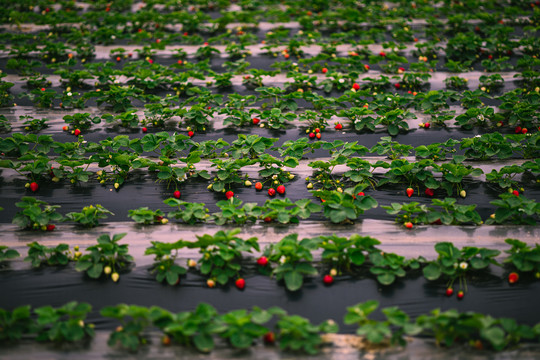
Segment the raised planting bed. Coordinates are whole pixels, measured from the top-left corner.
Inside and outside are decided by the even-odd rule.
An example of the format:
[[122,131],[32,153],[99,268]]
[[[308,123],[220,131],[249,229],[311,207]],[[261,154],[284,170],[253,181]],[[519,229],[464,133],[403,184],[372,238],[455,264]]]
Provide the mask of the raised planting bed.
[[[49,356],[51,349],[29,344],[34,340],[88,344],[90,351],[75,347],[76,356],[131,356],[129,351],[170,352],[143,345],[150,338],[188,345],[173,350],[191,358],[217,347],[212,356],[251,356],[269,336],[275,336],[281,350],[267,353],[278,358],[292,352],[340,356],[351,351],[377,351],[382,358],[425,355],[430,358],[473,357],[468,346],[494,357],[538,358],[540,312],[535,307],[539,281],[540,152],[539,5],[532,1],[393,2],[313,1],[227,1],[61,2],[46,0],[37,4],[25,1],[1,4],[8,9],[0,18],[0,286],[9,296],[0,297],[0,346],[11,359],[20,356],[26,343],[37,356]],[[213,319],[196,341],[179,330],[200,314],[198,309]],[[307,331],[297,338],[286,331],[293,324]],[[252,330],[242,333],[237,326],[245,319]],[[114,350],[103,349],[109,332]],[[229,353],[227,345],[248,353]],[[519,344],[519,355],[507,351]],[[337,331],[340,335],[328,338],[324,333]]]

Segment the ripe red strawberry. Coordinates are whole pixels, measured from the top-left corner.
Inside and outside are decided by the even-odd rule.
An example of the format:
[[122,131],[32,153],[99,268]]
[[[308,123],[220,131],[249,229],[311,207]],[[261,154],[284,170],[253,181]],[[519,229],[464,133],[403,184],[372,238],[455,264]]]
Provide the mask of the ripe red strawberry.
[[75,129],[74,131],[74,135],[77,136],[78,136],[82,133],[81,132],[79,129]]
[[263,219],[263,220],[265,223],[269,223],[272,222],[272,218],[268,216]]
[[394,88],[399,89],[401,85],[398,83],[397,83],[393,85],[396,87]]
[[259,124],[260,120],[259,118],[253,118],[252,121],[254,125],[255,125]]
[[411,197],[414,193],[414,189],[413,189],[409,187],[409,188],[406,189],[406,193],[408,197]]
[[308,135],[310,139],[316,138],[315,137],[315,133],[311,132],[312,133],[308,133],[310,134]]
[[266,266],[268,263],[268,258],[264,256],[261,256],[261,257],[257,259],[257,264],[260,266]]
[[317,139],[321,139],[322,136],[321,133],[316,133],[316,137]]
[[366,64],[365,63],[364,67],[366,71],[370,70],[370,66]]
[[315,128],[314,132],[315,130],[315,133],[320,133],[320,129],[319,128]]
[[453,295],[454,291],[451,287],[450,287],[446,289],[446,296],[450,297],[451,296]]
[[526,134],[528,131],[528,129],[526,128],[522,128],[521,130],[522,134]]
[[269,196],[275,196],[276,192],[277,191],[273,188],[269,188],[268,193]]
[[382,50],[379,54],[380,56],[385,57],[386,55],[387,54],[383,51]]
[[488,59],[492,60],[493,58],[494,57],[490,54],[489,56],[488,54]]
[[178,59],[177,64],[181,65],[183,62],[182,60],[179,60]]
[[41,88],[41,90],[43,93],[46,89],[45,88]]
[[433,189],[427,188],[426,187],[425,194],[428,196],[433,196],[434,194],[434,193]]
[[323,74],[325,74],[329,71],[328,70],[327,68],[323,68],[322,71]]
[[343,127],[341,123],[337,123],[335,126],[336,131],[337,130],[341,130]]
[[413,228],[413,224],[411,222],[408,222],[404,223],[404,225],[407,229],[411,229]]
[[117,58],[116,56],[116,61],[119,62],[121,61],[121,57],[119,55]]
[[143,127],[142,130],[143,133],[146,133],[147,132],[147,128],[145,127]]
[[34,192],[38,191],[39,187],[39,186],[36,182],[32,182],[31,184],[30,182],[30,189],[33,193]]
[[229,190],[229,191],[226,192],[225,195],[227,199],[229,199],[234,196],[234,192]]
[[512,195],[519,196],[519,191],[517,190],[513,190],[512,194],[513,193],[514,194]]
[[326,285],[330,285],[334,282],[334,278],[330,275],[328,274],[323,277],[323,283]]
[[354,83],[352,86],[352,87],[354,90],[358,90],[360,89],[360,85],[358,83]]
[[236,287],[241,290],[245,288],[245,280],[242,278],[238,278],[235,282]]
[[515,131],[516,134],[521,133],[522,129],[520,126],[516,126]]
[[194,132],[190,130],[189,132],[188,130],[188,135],[189,137],[193,137],[194,136]]
[[177,191],[174,191],[173,196],[178,199],[180,198],[181,194],[179,190],[175,190]]
[[464,295],[464,292],[463,291],[459,291],[457,294],[457,298],[460,300],[463,299]]
[[278,192],[276,193],[283,194],[284,194],[286,190],[284,185],[279,185],[276,190]]
[[273,345],[275,342],[275,333],[270,331],[263,336],[263,340],[265,344],[269,345]]
[[425,127],[426,129],[430,127],[430,123],[428,122],[427,121],[424,125],[424,129]]
[[211,288],[215,287],[216,284],[214,280],[212,279],[208,279],[207,281],[207,285],[210,289]]
[[261,189],[262,191],[263,186],[261,182],[257,182],[255,185],[256,190],[260,191]]
[[69,129],[67,125],[63,126],[62,130],[64,131],[68,131],[68,129]]
[[49,231],[53,231],[55,229],[55,225],[53,224],[48,224],[46,228],[48,232]]
[[519,280],[519,275],[515,272],[511,272],[508,277],[508,281],[510,284],[514,284],[515,283]]
[[360,192],[356,195],[361,196],[365,196],[365,193],[364,192]]

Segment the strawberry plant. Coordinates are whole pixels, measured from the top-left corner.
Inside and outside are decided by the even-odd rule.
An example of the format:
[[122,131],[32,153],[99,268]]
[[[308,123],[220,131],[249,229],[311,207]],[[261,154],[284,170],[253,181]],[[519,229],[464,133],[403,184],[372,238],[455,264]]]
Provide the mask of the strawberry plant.
[[44,264],[51,266],[64,266],[68,264],[73,258],[68,244],[62,243],[54,247],[48,247],[39,243],[35,241],[26,245],[29,247],[27,255],[23,260],[26,261],[31,262],[32,267],[37,268]]
[[31,316],[31,307],[27,305],[17,307],[10,311],[6,310],[0,308],[0,328],[2,329],[0,332],[0,342],[12,342],[20,340],[24,336],[33,333],[36,328],[35,322]]
[[189,346],[194,346],[199,352],[207,353],[211,351],[215,345],[213,335],[221,333],[228,328],[222,321],[215,308],[209,304],[203,303],[199,303],[196,308],[192,311],[181,312],[177,314],[172,314],[168,320],[162,322],[156,321],[156,325],[163,329],[165,333],[171,336],[173,340],[182,345]]
[[295,223],[299,223],[299,218],[306,219],[310,217],[312,213],[321,211],[321,207],[318,205],[313,203],[308,199],[300,199],[294,203],[287,198],[283,199],[275,199],[267,200],[263,206],[261,218],[266,222],[275,220],[282,224]]
[[[475,168],[470,165],[463,165],[464,156],[454,156],[451,162],[445,163],[441,165],[435,164],[433,166],[435,171],[442,173],[442,180],[439,186],[447,191],[448,196],[451,196],[455,187],[456,193],[463,197],[467,196],[465,190],[464,191],[462,182],[465,177],[472,176],[477,177],[484,173],[480,168]],[[436,186],[425,184],[432,189],[436,189]]]
[[417,259],[405,259],[405,257],[392,253],[377,251],[373,251],[369,253],[369,259],[372,265],[370,267],[370,272],[375,275],[378,282],[383,285],[390,285],[399,277],[403,277],[407,274],[405,268],[409,268],[413,270],[417,270],[425,260],[421,257]]
[[529,199],[522,195],[516,196],[510,193],[504,193],[499,195],[499,199],[489,202],[493,205],[497,207],[496,211],[484,222],[489,225],[494,224],[503,224],[507,223],[516,224],[527,224],[532,225],[537,224],[540,213],[540,204],[533,199]]
[[365,253],[370,253],[374,251],[378,251],[374,246],[381,242],[371,237],[354,234],[349,238],[343,237],[339,237],[335,235],[329,236],[321,236],[317,237],[319,248],[324,249],[321,257],[323,262],[331,269],[335,269],[338,275],[352,272],[353,268],[361,266],[365,263],[366,259]]
[[407,184],[409,188],[416,187],[418,193],[421,185],[431,189],[436,189],[440,187],[439,183],[435,178],[430,168],[436,165],[432,160],[425,159],[415,162],[410,162],[404,159],[393,160],[390,164],[383,161],[379,161],[372,165],[374,169],[378,168],[389,169],[379,181],[377,185],[380,187],[388,183],[393,184]]
[[272,318],[272,313],[254,306],[252,312],[243,309],[231,311],[219,317],[226,329],[218,334],[221,337],[227,339],[230,344],[237,349],[246,349],[252,346],[254,340],[264,335],[269,332],[269,328],[262,326]]
[[159,209],[155,210],[152,210],[147,207],[141,207],[137,209],[130,209],[128,212],[128,216],[134,221],[139,224],[147,225],[156,224],[166,224],[168,220],[165,217],[165,213]]
[[119,126],[126,128],[135,128],[139,126],[139,118],[137,114],[135,109],[131,109],[116,115],[112,115],[107,113],[102,116],[106,123],[110,124],[111,123],[119,122]]
[[71,126],[72,129],[76,129],[85,130],[90,128],[94,124],[99,124],[101,121],[101,117],[97,116],[92,117],[90,113],[76,113],[72,115],[66,115],[62,118],[67,124]]
[[515,178],[518,174],[522,174],[526,171],[525,167],[518,165],[508,165],[503,167],[499,170],[493,169],[490,173],[486,173],[486,181],[491,183],[495,183],[502,189],[512,188],[518,186],[518,182]]
[[378,206],[378,202],[372,197],[368,195],[364,196],[356,196],[355,194],[363,189],[366,185],[359,185],[354,188],[347,188],[341,192],[337,190],[332,191],[326,190],[316,190],[311,192],[314,196],[318,197],[322,200],[324,200],[322,204],[323,208],[323,215],[333,223],[350,223],[356,221],[361,214],[368,210]]
[[89,228],[95,227],[99,225],[99,219],[106,219],[108,215],[114,215],[114,214],[99,204],[94,205],[90,205],[85,207],[79,212],[71,212],[66,215],[66,220],[75,222],[84,227]]
[[69,342],[75,342],[94,337],[94,324],[85,323],[87,314],[92,310],[92,306],[87,303],[78,303],[74,301],[57,308],[49,306],[44,306],[33,310],[37,316],[36,323],[38,327],[37,336],[37,341],[49,341],[58,343]]
[[427,223],[427,217],[429,213],[429,210],[427,206],[413,201],[414,202],[402,203],[391,203],[390,206],[381,206],[381,208],[385,209],[389,215],[397,215],[395,221],[397,223],[404,224],[408,223],[417,224],[422,224]]
[[176,207],[179,209],[169,212],[168,215],[169,217],[177,219],[182,219],[186,223],[190,224],[194,224],[198,222],[204,222],[209,218],[208,209],[206,208],[204,203],[192,203],[183,201],[173,198],[169,198],[164,201],[165,204],[172,207]]
[[23,209],[15,215],[12,221],[13,223],[23,229],[47,231],[54,230],[54,224],[51,222],[62,222],[63,216],[55,211],[61,206],[57,205],[50,205],[46,202],[32,197],[22,197],[20,202],[15,203],[15,207]]
[[318,325],[314,325],[307,319],[297,315],[281,315],[276,325],[280,349],[296,352],[303,352],[312,355],[317,354],[319,348],[323,342],[321,337],[321,333],[334,333],[338,331],[338,326],[334,321],[330,320],[325,321]]
[[222,200],[216,203],[217,207],[222,211],[212,214],[212,218],[219,226],[228,223],[232,223],[240,225],[244,225],[248,222],[254,223],[263,213],[263,208],[254,203],[247,203],[243,204],[242,200],[235,197],[232,197],[226,200]]
[[244,179],[240,175],[239,170],[245,166],[253,164],[256,160],[246,159],[247,158],[235,159],[231,158],[229,159],[215,159],[209,160],[212,162],[212,166],[217,168],[216,174],[208,188],[216,192],[221,192],[231,188],[235,184],[240,184],[244,183]]
[[84,96],[88,98],[96,97],[97,105],[105,104],[113,109],[113,111],[117,113],[125,112],[129,109],[133,107],[132,103],[132,99],[143,100],[144,96],[144,91],[133,86],[124,86],[110,85],[109,90],[87,92]]
[[20,116],[19,119],[20,121],[25,120],[23,123],[24,127],[26,131],[38,132],[50,126],[46,123],[50,120],[46,118],[39,119],[35,118],[29,115],[25,115],[27,116]]
[[276,138],[269,138],[263,137],[256,135],[249,135],[239,134],[237,140],[233,141],[229,150],[230,154],[236,159],[247,158],[256,159],[260,155],[264,154],[278,139]]
[[447,154],[455,153],[456,151],[455,146],[461,143],[457,140],[453,139],[449,139],[443,143],[434,143],[426,145],[421,145],[415,148],[415,156],[418,158],[427,158],[436,161],[447,160]]
[[516,239],[509,239],[505,239],[505,243],[511,246],[511,248],[504,251],[507,255],[503,262],[503,263],[513,267],[522,273],[528,273],[533,272],[536,278],[540,278],[540,245],[530,246],[523,242]]
[[[471,130],[474,127],[478,127],[482,128],[486,127],[490,127],[497,122],[498,118],[494,113],[494,108],[489,107],[480,108],[472,107],[468,108],[466,112],[460,115],[455,118],[455,125],[458,125],[465,129]],[[491,135],[489,134],[483,134],[486,135]]]
[[214,236],[206,234],[202,236],[197,236],[198,241],[192,242],[185,242],[186,248],[199,248],[199,253],[203,255],[198,261],[200,272],[204,275],[222,285],[225,285],[232,279],[240,277],[241,268],[242,252],[246,252],[251,253],[253,249],[259,251],[259,246],[255,237],[244,240],[236,236],[240,232],[240,228],[228,231],[218,231]]
[[156,280],[161,283],[166,280],[168,284],[172,286],[177,285],[180,281],[180,276],[185,274],[188,271],[183,267],[175,263],[176,259],[178,255],[178,251],[186,246],[186,242],[180,240],[174,243],[165,243],[157,241],[151,241],[152,246],[147,248],[146,249],[144,255],[154,255],[154,262],[151,268],[151,273],[156,275]]
[[133,261],[133,257],[128,254],[128,244],[119,245],[118,243],[127,233],[115,234],[112,238],[106,234],[100,235],[97,240],[98,244],[91,246],[86,249],[88,253],[79,258],[75,267],[76,270],[85,272],[91,279],[98,279],[103,274],[110,277],[116,283],[119,279],[119,271],[125,270]]
[[265,110],[260,114],[261,118],[264,122],[261,124],[267,126],[272,129],[281,129],[286,128],[290,126],[289,122],[294,121],[297,117],[296,113],[290,112],[285,113],[279,108],[275,107],[270,110]]
[[447,288],[451,289],[456,279],[459,279],[460,289],[466,291],[466,275],[473,271],[485,269],[491,264],[496,265],[500,265],[495,259],[500,253],[500,251],[486,248],[464,247],[461,249],[456,248],[452,243],[446,242],[440,242],[435,245],[435,251],[439,254],[437,259],[433,261],[429,261],[423,269],[424,276],[429,280],[432,281],[442,278],[447,280]]
[[375,300],[370,300],[347,308],[347,313],[344,318],[344,324],[357,324],[358,326],[356,333],[361,336],[366,338],[369,343],[374,344],[379,344],[388,342],[392,345],[406,346],[406,342],[404,335],[417,335],[421,333],[423,328],[410,320],[408,315],[396,307],[388,307],[381,310],[386,317],[385,321],[370,320],[369,316],[379,307],[379,302]]
[[289,291],[296,291],[300,289],[304,281],[304,277],[317,275],[317,271],[310,263],[313,259],[311,251],[317,249],[317,240],[308,238],[298,241],[298,234],[292,234],[285,237],[277,243],[268,245],[264,251],[264,255],[271,262],[276,264],[276,268],[272,269],[271,276],[275,276],[277,281],[283,280],[286,287]]
[[4,116],[6,115],[0,115],[0,132],[7,132],[11,131],[12,127],[11,122]]
[[114,306],[108,306],[101,309],[100,313],[102,316],[115,319],[121,323],[110,335],[107,344],[110,346],[114,346],[119,343],[122,347],[131,351],[136,351],[140,346],[145,344],[148,342],[147,337],[144,333],[145,330],[152,325],[150,314],[153,309],[140,306],[121,304]]
[[1,247],[0,245],[0,264],[3,264],[5,261],[19,257],[20,255],[18,251],[2,245]]
[[369,150],[372,153],[376,153],[379,155],[386,155],[389,159],[394,160],[404,157],[408,156],[413,147],[409,145],[401,144],[395,141],[392,141],[392,137],[381,137],[378,143]]

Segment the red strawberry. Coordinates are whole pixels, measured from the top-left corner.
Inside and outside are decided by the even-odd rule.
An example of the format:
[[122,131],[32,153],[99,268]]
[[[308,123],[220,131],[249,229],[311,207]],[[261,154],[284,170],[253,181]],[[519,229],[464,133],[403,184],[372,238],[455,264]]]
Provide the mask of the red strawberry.
[[194,132],[190,130],[189,132],[188,130],[188,135],[189,137],[193,137],[194,136]]
[[316,137],[317,139],[321,139],[321,133],[316,133]]
[[425,194],[428,196],[433,196],[434,194],[434,193],[433,189],[427,188],[426,187]]
[[310,134],[308,135],[310,139],[316,138],[315,137],[315,133],[311,132],[312,133],[308,133]]
[[380,56],[385,57],[386,55],[387,54],[383,51],[382,50],[379,54]]
[[329,71],[328,70],[327,68],[323,68],[322,71],[323,74],[325,74]]
[[320,133],[320,129],[318,128],[317,127],[314,131],[316,132],[314,133]]
[[46,89],[45,88],[41,88],[41,90],[43,93]]
[[360,85],[358,83],[354,83],[352,86],[352,87],[354,90],[358,90],[360,89]]
[[49,231],[53,231],[55,229],[55,225],[53,224],[48,224],[46,228],[48,232]]
[[146,133],[147,132],[147,128],[145,127],[143,127],[142,130],[143,133]]
[[427,121],[424,125],[424,129],[425,127],[426,129],[430,127],[430,123],[428,122]]
[[365,63],[364,67],[366,71],[369,70],[370,70],[370,66],[366,64]]
[[408,197],[411,197],[414,193],[414,189],[413,189],[409,187],[409,188],[406,189],[406,193]]
[[278,192],[276,193],[283,194],[284,194],[286,190],[284,185],[279,185],[276,190]]
[[168,336],[166,335],[162,337],[162,344],[165,346],[169,346],[171,343],[171,338]]
[[464,295],[464,292],[463,291],[459,291],[457,294],[457,298],[460,300],[463,299]]
[[446,289],[446,296],[450,297],[451,296],[453,295],[454,291],[451,287],[450,287]]
[[263,186],[261,182],[257,182],[255,185],[256,190],[260,190],[258,191],[262,190]]
[[520,126],[516,126],[515,131],[516,134],[521,133],[522,129]]
[[234,196],[234,192],[229,190],[229,191],[226,192],[225,195],[227,199],[229,199],[233,197]]
[[277,191],[273,188],[269,188],[268,193],[269,196],[275,196],[276,192]]
[[365,196],[365,193],[361,191],[362,192],[360,192],[356,195],[361,196]]
[[407,229],[411,229],[413,228],[413,224],[411,222],[408,222],[404,223],[404,225]]
[[396,87],[394,88],[399,89],[401,85],[398,83],[397,83],[393,85]]
[[77,136],[78,136],[82,133],[81,132],[79,129],[75,129],[74,131],[74,135]]
[[260,120],[259,118],[253,118],[252,121],[254,125],[255,125],[259,124]]
[[173,196],[178,199],[180,198],[181,194],[179,190],[175,190],[177,191],[174,191]]
[[493,57],[490,53],[490,55],[488,55],[488,59],[491,59],[489,60],[493,59]]
[[513,190],[512,194],[513,193],[514,194],[512,195],[519,196],[519,191],[517,190]]
[[68,129],[69,129],[67,125],[63,126],[62,130],[64,131],[68,131]]
[[510,284],[514,284],[515,283],[519,280],[519,275],[515,272],[511,272],[508,277],[508,281]]
[[260,266],[266,266],[268,263],[268,258],[264,256],[261,256],[261,257],[257,259],[257,264]]
[[36,182],[32,182],[30,185],[30,189],[33,193],[34,192],[38,191],[39,187],[39,186]]
[[337,130],[341,130],[342,128],[342,124],[338,123],[335,125],[335,129]]
[[528,131],[528,129],[526,128],[522,128],[521,130],[522,134],[526,134]]
[[242,278],[238,278],[235,282],[236,287],[241,290],[245,288],[245,280]]
[[263,340],[265,344],[270,345],[274,344],[275,342],[275,333],[270,331],[263,336]]
[[334,282],[334,278],[330,275],[328,274],[323,277],[323,283],[326,285],[330,285]]
[[266,217],[262,220],[266,223],[268,223],[272,222],[272,218],[269,216]]

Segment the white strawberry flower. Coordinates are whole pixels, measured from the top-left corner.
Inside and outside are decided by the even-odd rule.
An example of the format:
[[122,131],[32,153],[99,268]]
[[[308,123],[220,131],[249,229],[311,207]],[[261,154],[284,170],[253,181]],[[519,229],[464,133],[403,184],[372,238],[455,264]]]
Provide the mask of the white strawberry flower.
[[66,95],[69,97],[73,96],[72,95],[71,91],[70,93],[69,91]]
[[464,270],[466,270],[468,267],[468,263],[466,262],[461,262],[459,265],[460,268]]
[[345,79],[341,78],[337,81],[341,84],[345,82]]
[[286,261],[286,257],[283,255],[282,255],[279,260],[280,265],[281,264],[284,264]]

